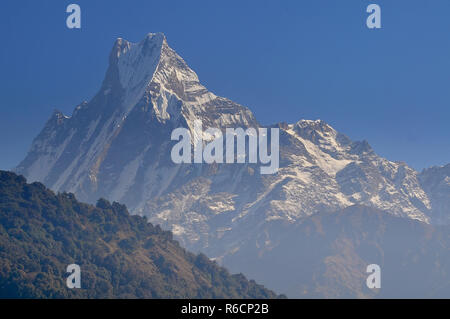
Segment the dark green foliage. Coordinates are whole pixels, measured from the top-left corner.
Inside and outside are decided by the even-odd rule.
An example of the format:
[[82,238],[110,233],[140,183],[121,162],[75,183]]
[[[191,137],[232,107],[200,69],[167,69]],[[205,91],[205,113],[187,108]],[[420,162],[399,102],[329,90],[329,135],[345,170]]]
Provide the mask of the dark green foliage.
[[[130,215],[124,205],[100,199],[95,207],[78,202],[73,194],[64,193],[56,195],[39,183],[27,184],[25,179],[12,173],[0,171],[0,298],[275,298],[275,294],[241,275],[232,275],[203,255],[194,255],[185,251],[172,238],[172,234],[150,224],[143,217]],[[81,289],[67,289],[66,284],[66,266],[73,263],[81,265]]]

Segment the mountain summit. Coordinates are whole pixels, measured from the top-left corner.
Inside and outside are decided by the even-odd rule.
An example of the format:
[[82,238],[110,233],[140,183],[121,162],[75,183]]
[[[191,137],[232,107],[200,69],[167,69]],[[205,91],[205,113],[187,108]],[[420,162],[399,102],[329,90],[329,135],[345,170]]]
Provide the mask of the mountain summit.
[[[120,38],[116,42],[110,54],[110,64],[102,90],[105,95],[119,90],[122,94],[121,105],[126,112],[132,108],[145,96],[153,99],[153,110],[158,118],[165,120],[179,117],[179,106],[173,96],[197,105],[209,102],[217,97],[200,84],[197,76],[177,53],[168,46],[165,36],[160,33],[150,33],[140,43],[132,43]],[[152,96],[151,92],[157,96]]]
[[[163,33],[149,33],[140,43],[131,43],[121,38],[117,39],[110,54],[110,64],[101,91],[105,95],[121,92],[120,105],[126,114],[141,102],[147,103],[151,101],[152,111],[159,121],[171,120],[176,123],[182,112],[186,120],[192,119],[209,106],[218,106],[222,103],[233,102],[218,97],[209,91],[200,83],[197,75],[175,51],[169,46]],[[239,106],[235,111],[242,112],[241,118],[237,120],[238,124],[245,120],[253,122],[251,112]],[[220,112],[216,112],[216,116],[222,117],[223,124],[231,124],[234,120],[228,121]],[[185,109],[180,102],[184,102]],[[210,107],[209,111],[213,111]]]
[[100,197],[125,203],[134,213],[148,216],[150,221],[171,230],[188,249],[204,252],[221,260],[239,250],[243,244],[259,247],[272,245],[276,227],[268,227],[279,223],[294,224],[303,218],[319,212],[334,212],[356,204],[380,209],[393,215],[417,220],[426,223],[448,223],[449,176],[446,169],[427,171],[420,174],[404,163],[392,162],[378,156],[366,141],[353,141],[321,120],[303,120],[290,124],[276,124],[280,129],[280,169],[276,175],[261,175],[254,164],[174,164],[171,160],[171,133],[175,128],[184,127],[192,130],[194,121],[201,120],[205,128],[247,127],[261,127],[250,110],[245,107],[210,92],[200,83],[196,74],[174,50],[170,48],[164,34],[148,34],[140,43],[131,43],[123,39],[116,40],[110,55],[110,64],[100,90],[92,100],[78,105],[70,118],[56,111],[33,142],[30,152],[15,170],[32,181],[40,181],[56,191],[74,192],[81,201],[95,202]]
[[[17,167],[16,171],[25,174],[31,181],[41,181],[57,190],[69,190],[77,194],[81,199],[93,202],[100,197],[111,197],[129,198],[134,207],[138,206],[139,202],[150,198],[143,194],[158,193],[164,189],[155,179],[162,179],[155,174],[159,162],[163,163],[162,171],[172,166],[167,148],[171,140],[170,133],[175,127],[185,127],[193,130],[194,120],[201,119],[205,127],[246,127],[258,125],[252,113],[246,108],[227,99],[216,96],[201,85],[195,72],[191,70],[180,56],[168,46],[165,35],[149,33],[140,43],[132,43],[122,39],[117,39],[110,54],[109,65],[101,89],[91,101],[82,103],[76,107],[71,118],[56,110],[34,142],[30,151],[24,161]],[[133,186],[140,189],[137,193]],[[148,179],[142,178],[143,173]]]

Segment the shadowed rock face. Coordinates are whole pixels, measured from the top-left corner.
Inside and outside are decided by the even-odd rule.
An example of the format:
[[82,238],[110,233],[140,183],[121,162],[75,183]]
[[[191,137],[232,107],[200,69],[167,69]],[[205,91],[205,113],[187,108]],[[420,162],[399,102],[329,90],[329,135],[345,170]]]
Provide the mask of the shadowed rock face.
[[56,111],[33,143],[29,154],[15,170],[32,181],[40,181],[57,191],[70,191],[83,201],[94,202],[100,197],[125,203],[133,213],[147,215],[150,221],[172,231],[185,247],[223,260],[249,242],[256,246],[254,239],[274,223],[296,224],[304,218],[319,212],[332,212],[357,204],[381,209],[394,215],[429,223],[448,223],[448,175],[437,170],[435,179],[425,178],[426,172],[420,175],[406,164],[389,161],[378,156],[366,141],[355,143],[323,121],[302,120],[291,124],[276,124],[280,129],[280,169],[276,175],[260,175],[259,164],[174,164],[169,155],[175,142],[170,139],[173,128],[184,127],[192,131],[194,120],[201,120],[205,129],[209,127],[260,127],[250,110],[243,106],[209,92],[200,82],[196,74],[174,50],[170,48],[163,34],[150,34],[139,43],[131,43],[123,39],[117,39],[110,55],[110,64],[100,91],[93,99],[76,107],[70,118]]

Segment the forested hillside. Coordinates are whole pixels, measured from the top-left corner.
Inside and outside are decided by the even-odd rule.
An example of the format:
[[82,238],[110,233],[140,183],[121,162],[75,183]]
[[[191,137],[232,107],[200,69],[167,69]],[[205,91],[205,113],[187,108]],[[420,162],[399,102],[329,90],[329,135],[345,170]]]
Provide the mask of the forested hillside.
[[[40,183],[27,184],[25,178],[9,172],[0,171],[0,297],[5,298],[276,298],[275,294],[252,281],[248,281],[243,275],[230,275],[228,271],[211,261],[205,255],[195,255],[186,251],[173,239],[171,233],[151,224],[143,217],[130,215],[125,206],[100,199],[96,206],[80,203],[72,194],[64,193],[56,195]],[[74,263],[81,266],[81,289],[70,289],[66,287],[66,266]]]

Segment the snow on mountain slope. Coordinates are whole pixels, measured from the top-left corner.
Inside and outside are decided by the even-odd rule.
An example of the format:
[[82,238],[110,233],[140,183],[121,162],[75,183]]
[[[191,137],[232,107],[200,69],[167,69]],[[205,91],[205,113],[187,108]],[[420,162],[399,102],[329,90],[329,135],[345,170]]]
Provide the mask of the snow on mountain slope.
[[179,127],[193,128],[194,119],[202,120],[204,128],[213,127],[259,127],[258,122],[247,108],[209,92],[199,81],[197,76],[177,53],[169,47],[164,34],[149,34],[140,43],[131,43],[123,39],[117,39],[110,55],[110,63],[101,89],[93,99],[76,107],[71,118],[56,111],[34,141],[29,154],[15,170],[32,181],[40,181],[57,191],[73,191],[81,201],[94,202],[100,197],[125,203],[134,213],[147,215],[151,221],[173,231],[186,247],[207,252],[211,256],[222,256],[238,249],[240,244],[268,223],[279,221],[291,223],[320,211],[334,211],[357,203],[389,211],[391,214],[433,223],[430,213],[448,194],[448,189],[443,188],[433,202],[419,181],[419,174],[404,163],[391,162],[376,155],[367,142],[354,142],[322,121],[303,120],[293,124],[276,124],[280,129],[280,169],[276,175],[260,175],[258,166],[254,164],[175,164],[171,161],[170,152],[174,142],[169,138],[173,129]]

